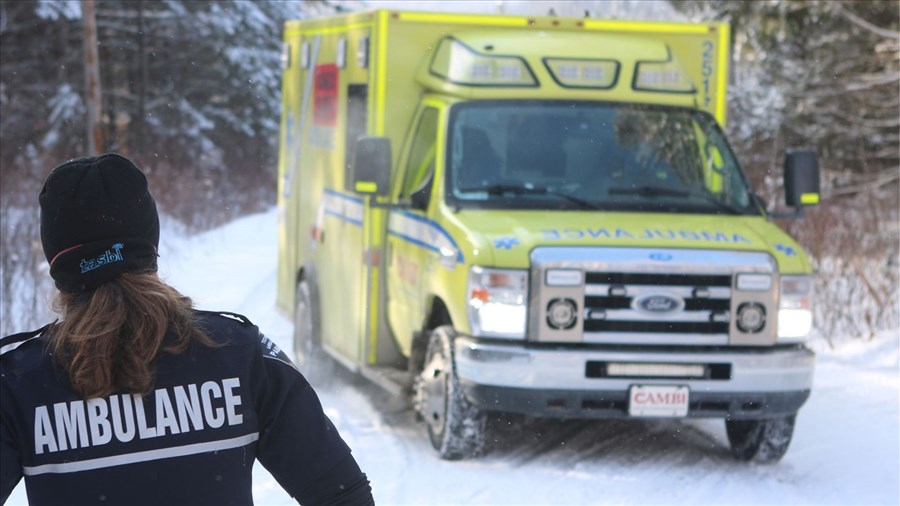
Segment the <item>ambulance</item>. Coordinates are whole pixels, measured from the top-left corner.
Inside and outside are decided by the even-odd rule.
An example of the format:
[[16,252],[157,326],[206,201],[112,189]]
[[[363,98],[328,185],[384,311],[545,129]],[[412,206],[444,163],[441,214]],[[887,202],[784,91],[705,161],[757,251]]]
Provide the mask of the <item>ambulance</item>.
[[[730,55],[729,25],[375,10],[285,23],[278,193],[278,307],[295,321],[294,345],[299,368],[315,382],[328,366],[345,368],[409,399],[441,459],[465,459],[485,452],[486,419],[498,412],[565,419],[710,417],[723,419],[734,455],[742,461],[778,461],[789,447],[797,413],[810,394],[815,356],[804,344],[811,329],[811,265],[801,247],[774,223],[750,185],[723,134]],[[786,204],[797,213],[818,202],[818,163],[813,152],[790,149],[784,159]]]

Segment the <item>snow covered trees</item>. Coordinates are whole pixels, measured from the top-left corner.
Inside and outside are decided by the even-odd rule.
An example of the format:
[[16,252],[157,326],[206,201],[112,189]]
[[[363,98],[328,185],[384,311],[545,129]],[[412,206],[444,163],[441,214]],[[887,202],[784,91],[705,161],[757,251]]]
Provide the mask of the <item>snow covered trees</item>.
[[772,144],[769,150],[746,150],[748,154],[759,153],[751,159],[751,172],[780,162],[780,153],[786,146],[810,145],[815,147],[831,175],[831,196],[854,194],[900,179],[900,117],[897,112],[900,100],[896,87],[900,81],[900,18],[895,1],[782,1],[766,0],[755,2],[721,1],[674,4],[709,19],[724,19],[732,23],[734,36],[735,83],[730,120],[733,140],[742,148],[749,145]]
[[729,137],[757,190],[772,204],[781,201],[782,186],[780,165],[785,148],[801,146],[812,147],[818,152],[823,168],[823,203],[804,219],[784,224],[811,254],[817,272],[816,327],[825,337],[872,335],[876,330],[895,328],[900,324],[900,273],[897,268],[900,257],[900,112],[900,13],[894,0],[855,1],[765,0],[751,2],[716,0],[709,2],[673,2],[673,6],[699,19],[725,20],[732,24],[734,43],[734,85],[730,92]]
[[[100,124],[105,140],[97,152],[116,151],[129,155],[147,171],[163,212],[196,227],[209,225],[274,204],[278,125],[280,113],[280,52],[283,20],[334,10],[330,3],[290,1],[262,2],[234,0],[207,2],[183,0],[117,2],[110,0],[95,0],[100,80],[102,87]],[[27,0],[0,3],[0,188],[2,192],[2,230],[0,234],[2,333],[30,325],[11,316],[33,314],[47,305],[42,288],[34,288],[47,278],[40,271],[44,263],[37,240],[36,197],[49,170],[66,159],[88,155],[84,51],[81,2],[68,0]],[[36,315],[33,324],[47,316]]]
[[[280,38],[284,19],[303,17],[306,10],[323,8],[320,2],[258,2],[244,1],[198,2],[180,0],[120,2],[96,0],[97,37],[103,94],[101,123],[107,141],[96,150],[124,152],[146,167],[163,191],[164,208],[189,220],[193,211],[212,208],[232,211],[207,218],[213,222],[274,202],[275,150],[280,110]],[[40,179],[53,162],[85,154],[85,88],[81,3],[59,0],[4,2],[0,7],[3,69],[0,78],[0,105],[2,109],[0,160],[8,177],[36,156],[46,159],[28,176]],[[179,206],[190,206],[191,211],[179,212]]]

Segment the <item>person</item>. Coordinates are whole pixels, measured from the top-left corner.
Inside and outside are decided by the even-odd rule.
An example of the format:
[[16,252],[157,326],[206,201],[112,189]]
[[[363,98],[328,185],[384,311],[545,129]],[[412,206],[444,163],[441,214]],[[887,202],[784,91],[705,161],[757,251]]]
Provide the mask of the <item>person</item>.
[[160,219],[145,176],[135,164],[117,153],[68,161],[49,173],[39,197],[42,246],[58,291],[56,305],[62,319],[39,330],[10,336],[0,342],[0,499],[4,503],[23,475],[30,505],[54,504],[197,505],[253,504],[251,482],[253,462],[257,458],[291,497],[303,504],[373,504],[370,484],[336,429],[324,413],[315,392],[281,349],[243,315],[195,310],[192,301],[161,280],[156,273]]

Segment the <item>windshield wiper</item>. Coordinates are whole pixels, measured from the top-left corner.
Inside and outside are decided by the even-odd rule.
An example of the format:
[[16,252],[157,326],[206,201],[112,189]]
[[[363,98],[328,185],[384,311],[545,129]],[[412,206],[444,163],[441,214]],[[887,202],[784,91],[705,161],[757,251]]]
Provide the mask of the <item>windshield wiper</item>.
[[644,197],[657,197],[662,196],[687,197],[692,194],[687,191],[667,187],[644,185],[645,186],[623,187],[612,187],[608,189],[608,193],[612,195],[636,195]]
[[700,193],[692,193],[691,196],[700,198],[704,200],[704,202],[711,204],[718,208],[720,210],[727,212],[731,214],[740,215],[745,214],[742,210],[730,204],[726,203],[714,198],[712,195]]
[[745,214],[742,210],[730,204],[718,200],[709,194],[694,192],[672,188],[659,186],[638,186],[634,187],[615,187],[608,190],[609,194],[614,195],[636,195],[644,197],[665,197],[696,198],[701,199],[704,203],[714,205],[718,210],[737,215]]
[[557,191],[547,187],[540,186],[536,186],[529,184],[518,184],[502,183],[475,189],[462,189],[459,191],[481,191],[486,192],[490,195],[501,196],[505,194],[526,195],[526,194],[543,195],[549,195],[563,198],[585,209],[601,209],[598,205],[567,193]]

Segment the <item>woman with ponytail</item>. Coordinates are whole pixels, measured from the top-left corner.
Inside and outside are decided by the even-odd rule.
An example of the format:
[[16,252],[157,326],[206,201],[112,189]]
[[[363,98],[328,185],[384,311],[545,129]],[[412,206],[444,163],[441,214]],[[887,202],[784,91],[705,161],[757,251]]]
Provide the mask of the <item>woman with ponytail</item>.
[[62,319],[39,330],[0,339],[0,503],[4,503],[23,475],[30,504],[223,505],[252,503],[251,470],[256,459],[271,472],[281,486],[301,504],[372,504],[369,482],[323,410],[314,391],[285,355],[246,318],[238,314],[195,310],[190,300],[157,277],[158,214],[144,175],[131,161],[115,153],[70,161],[51,171],[40,194],[42,244],[58,293],[55,304]]

